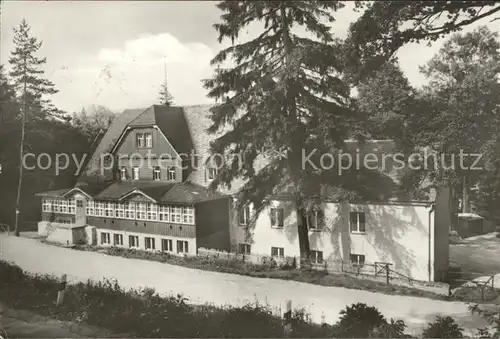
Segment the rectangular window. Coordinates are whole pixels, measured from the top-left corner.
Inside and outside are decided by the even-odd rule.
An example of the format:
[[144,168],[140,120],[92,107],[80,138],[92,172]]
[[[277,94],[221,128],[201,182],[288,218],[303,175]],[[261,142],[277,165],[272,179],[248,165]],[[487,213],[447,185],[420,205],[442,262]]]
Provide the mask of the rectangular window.
[[146,143],[145,147],[148,148],[152,148],[152,134],[150,133],[145,133],[145,143]]
[[323,253],[324,252],[320,251],[311,250],[310,253],[311,257],[311,261],[314,263],[323,263]]
[[217,174],[217,168],[208,168],[208,179],[210,180],[214,180],[216,178]]
[[355,254],[350,254],[350,261],[352,265],[354,265],[358,266],[363,267],[365,262],[365,255]]
[[143,133],[137,133],[136,136],[136,147],[139,148],[143,148],[145,144],[144,135]]
[[113,238],[114,240],[114,245],[117,246],[123,246],[123,235],[121,234],[114,234]]
[[172,206],[170,207],[171,213],[171,222],[178,223],[182,222],[181,221],[181,215],[182,211],[181,207]]
[[134,248],[138,248],[139,246],[139,240],[138,236],[129,235],[129,247]]
[[45,199],[43,200],[42,201],[42,211],[45,212],[50,212],[51,210],[51,205],[49,200]]
[[185,241],[178,240],[177,243],[177,253],[187,253],[188,251],[188,243],[189,242]]
[[243,254],[250,254],[251,252],[251,246],[250,244],[240,243],[238,245],[238,253]]
[[176,172],[175,167],[168,167],[167,170],[167,180],[170,181],[175,181],[176,179]]
[[284,257],[284,248],[278,247],[271,247],[271,256],[276,257]]
[[124,214],[125,209],[125,205],[124,204],[116,203],[115,206],[115,217],[118,218],[124,218],[125,212]]
[[271,226],[275,228],[283,228],[283,213],[284,213],[282,208],[272,208],[271,211]]
[[147,206],[147,220],[157,221],[158,206],[155,204],[148,203]]
[[76,200],[76,207],[81,208],[83,208],[83,202],[82,200],[78,200],[77,202]]
[[131,202],[127,202],[126,204],[125,202],[125,218],[130,219],[135,219],[135,216],[136,204]]
[[139,167],[133,167],[133,180],[139,180],[140,176],[139,175]]
[[246,207],[242,207],[238,213],[239,224],[242,225],[248,225],[248,224],[250,217],[250,210],[249,206],[244,206]]
[[162,251],[171,252],[173,251],[173,241],[170,239],[161,239],[161,245]]
[[187,206],[182,208],[182,222],[186,224],[194,224],[194,208],[192,207]]
[[136,218],[139,220],[147,220],[146,213],[146,203],[137,203],[137,204]]
[[114,207],[114,203],[110,202],[106,202],[105,205],[105,216],[108,217],[113,217],[115,216]]
[[160,206],[162,205],[158,206],[159,210],[159,219],[160,221],[169,222],[170,220],[170,207],[168,206]]
[[323,211],[320,208],[309,211],[307,221],[309,231],[310,230],[319,230],[323,229],[324,221],[323,215]]
[[60,212],[63,213],[68,213],[68,201],[66,200],[60,199],[62,200],[59,200],[61,208]]
[[145,248],[150,250],[154,250],[155,248],[155,238],[147,237],[145,237]]
[[126,180],[127,178],[127,171],[125,167],[121,167],[120,172],[120,176],[121,180]]
[[[68,213],[71,214],[75,214],[76,212],[76,200],[74,199],[69,199],[68,202]],[[81,204],[83,203],[79,200],[78,202]],[[84,207],[82,206],[84,205],[80,206],[78,207]]]
[[364,233],[365,231],[365,213],[363,212],[350,212],[350,232],[353,233]]
[[96,202],[96,216],[104,216],[104,206],[105,208],[104,202]]
[[161,176],[160,167],[154,167],[153,170],[153,180],[161,180]]
[[94,216],[95,214],[95,204],[93,200],[87,200],[86,207],[86,215],[90,216]]
[[111,244],[110,237],[110,233],[102,232],[101,235],[101,244]]

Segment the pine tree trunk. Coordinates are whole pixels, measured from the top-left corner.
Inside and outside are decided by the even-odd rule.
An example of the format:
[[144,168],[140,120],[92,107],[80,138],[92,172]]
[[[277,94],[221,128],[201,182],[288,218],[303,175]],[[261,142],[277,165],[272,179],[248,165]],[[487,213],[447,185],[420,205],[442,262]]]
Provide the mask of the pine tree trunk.
[[15,224],[14,228],[15,236],[20,237],[19,226],[20,202],[22,184],[23,168],[24,145],[25,135],[26,108],[26,96],[27,84],[25,79],[24,83],[23,94],[23,104],[21,118],[22,119],[21,126],[20,154],[19,161],[19,177],[18,182],[16,203],[15,216]]
[[469,197],[468,190],[468,183],[467,176],[464,174],[462,178],[462,213],[469,213],[470,211]]

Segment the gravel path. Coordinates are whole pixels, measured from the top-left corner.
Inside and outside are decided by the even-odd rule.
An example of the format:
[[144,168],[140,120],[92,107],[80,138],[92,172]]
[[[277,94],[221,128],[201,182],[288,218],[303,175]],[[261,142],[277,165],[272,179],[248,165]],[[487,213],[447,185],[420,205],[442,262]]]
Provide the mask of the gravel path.
[[0,259],[13,262],[29,272],[61,275],[67,273],[69,282],[84,281],[88,279],[99,280],[103,278],[116,278],[121,286],[135,288],[148,286],[163,294],[184,294],[192,303],[203,303],[208,302],[217,305],[231,304],[236,305],[255,300],[274,306],[279,306],[287,299],[291,299],[294,307],[305,307],[311,313],[313,321],[320,322],[323,313],[327,322],[332,323],[337,320],[340,310],[353,303],[362,302],[377,307],[385,317],[404,320],[408,325],[408,333],[420,334],[421,329],[437,315],[449,315],[455,318],[461,327],[469,331],[474,331],[479,327],[483,327],[487,324],[479,317],[470,315],[467,304],[460,302],[448,302],[423,298],[389,295],[337,287],[328,287],[290,281],[260,278],[198,270],[156,262],[110,256],[94,252],[86,252],[47,245],[33,239],[18,238],[0,233]]

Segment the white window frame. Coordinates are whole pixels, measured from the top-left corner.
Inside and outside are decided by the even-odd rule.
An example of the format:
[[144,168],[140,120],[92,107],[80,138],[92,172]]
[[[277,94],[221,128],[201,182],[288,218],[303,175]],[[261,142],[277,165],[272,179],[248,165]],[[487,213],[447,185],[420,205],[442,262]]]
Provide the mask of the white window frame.
[[[129,235],[128,240],[129,238],[129,248],[139,248],[139,237],[136,235]],[[133,240],[133,241],[130,240],[134,239]]]
[[136,204],[136,219],[139,220],[147,221],[147,204],[141,202]]
[[[284,258],[285,257],[284,252],[284,248],[282,247],[273,247],[275,246],[271,247],[271,256],[274,257]],[[273,252],[277,252],[277,254],[273,254]]]
[[100,239],[101,245],[109,245],[111,244],[111,240],[110,233],[108,232],[101,232]]
[[170,210],[170,206],[160,205],[158,207],[158,220],[162,222],[170,222],[170,215],[171,211]]
[[[280,229],[284,228],[284,209],[282,208],[271,208],[270,213],[271,223],[271,227]],[[278,217],[281,213],[281,219],[278,218]],[[280,224],[279,220],[280,222],[281,220],[281,226]]]
[[[161,250],[164,252],[173,252],[173,241],[172,239],[162,238],[161,241]],[[166,247],[165,245],[166,243]]]
[[123,219],[125,216],[125,205],[121,203],[115,203],[115,218],[118,218]]
[[129,219],[134,220],[136,219],[136,204],[133,202],[128,202],[124,204],[125,219]]
[[[323,253],[323,251],[314,250],[310,250],[311,258],[311,262],[320,264],[324,262]],[[320,254],[321,252],[321,256]]]
[[105,202],[104,215],[107,217],[111,217],[109,218],[115,217],[115,211],[114,204],[115,203],[107,201],[109,202]]
[[121,167],[120,170],[120,176],[121,180],[126,180],[127,178],[127,172],[126,167]]
[[183,240],[177,240],[177,252],[178,254],[182,253],[184,254],[189,252],[189,245],[187,241]]
[[[366,213],[362,211],[351,211],[349,215],[349,227],[350,233],[357,233],[362,234],[366,233]],[[354,213],[356,216],[356,222],[354,226],[352,222],[352,217],[351,217]],[[363,215],[364,221],[362,224],[360,221],[360,216]],[[363,227],[360,226],[363,225]]]
[[155,238],[153,237],[144,237],[144,241],[145,249],[148,250],[155,250]]
[[161,171],[159,166],[155,166],[154,168],[153,166],[153,180],[157,180],[157,181],[161,180]]
[[170,210],[171,212],[171,214],[170,219],[172,223],[181,223],[182,217],[182,208],[178,206],[171,206]]
[[146,214],[146,216],[148,221],[156,221],[158,218],[158,205],[150,203],[148,203],[146,207],[147,216]]
[[139,167],[135,166],[132,168],[133,176],[133,180],[140,180],[140,171]]
[[95,204],[96,205],[95,210],[95,215],[97,216],[104,217],[105,203],[100,201],[96,201]]
[[[113,245],[116,246],[123,246],[123,234],[118,233],[114,233],[113,236]],[[119,241],[117,243],[117,239],[118,237]]]
[[144,133],[145,144],[145,148],[152,148],[153,146],[152,137],[152,133]]
[[[308,230],[315,231],[319,231],[323,230],[323,222],[324,214],[322,210],[320,209],[315,209],[308,212],[307,221]],[[311,218],[313,221],[313,225],[311,225]]]
[[69,199],[68,200],[68,214],[76,214],[76,200],[73,198]]
[[167,180],[170,181],[175,181],[176,179],[176,170],[174,166],[168,166],[167,169]]
[[[350,253],[349,258],[351,265],[362,267],[363,267],[366,261],[366,256],[363,254]],[[353,256],[355,259],[357,260],[353,260]],[[361,261],[361,258],[363,258],[363,261]]]
[[[250,206],[246,205],[248,206],[241,207],[243,208],[239,211],[238,212],[238,221],[239,225],[243,226],[248,225],[250,218]],[[241,217],[243,214],[243,224],[241,221]]]
[[239,243],[238,246],[238,253],[247,255],[251,254],[251,245],[247,243]]
[[95,216],[95,203],[94,201],[89,199],[86,203],[86,215],[89,216]]
[[47,199],[43,199],[42,202],[42,211],[45,212],[52,212],[52,207],[51,200]]
[[194,217],[194,207],[190,206],[184,206],[182,209],[182,222],[185,224],[193,225],[195,224]]
[[136,147],[139,148],[144,148],[145,143],[144,134],[145,133],[136,133]]

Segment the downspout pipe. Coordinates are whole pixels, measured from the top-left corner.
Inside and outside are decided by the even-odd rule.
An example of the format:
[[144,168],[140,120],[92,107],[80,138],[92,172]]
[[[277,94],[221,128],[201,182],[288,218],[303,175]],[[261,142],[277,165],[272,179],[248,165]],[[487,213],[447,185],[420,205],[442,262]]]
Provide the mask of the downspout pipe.
[[429,281],[431,281],[432,269],[431,255],[432,251],[432,236],[431,232],[432,228],[431,229],[432,220],[432,216],[435,210],[435,204],[433,203],[430,208],[428,218],[428,277]]

